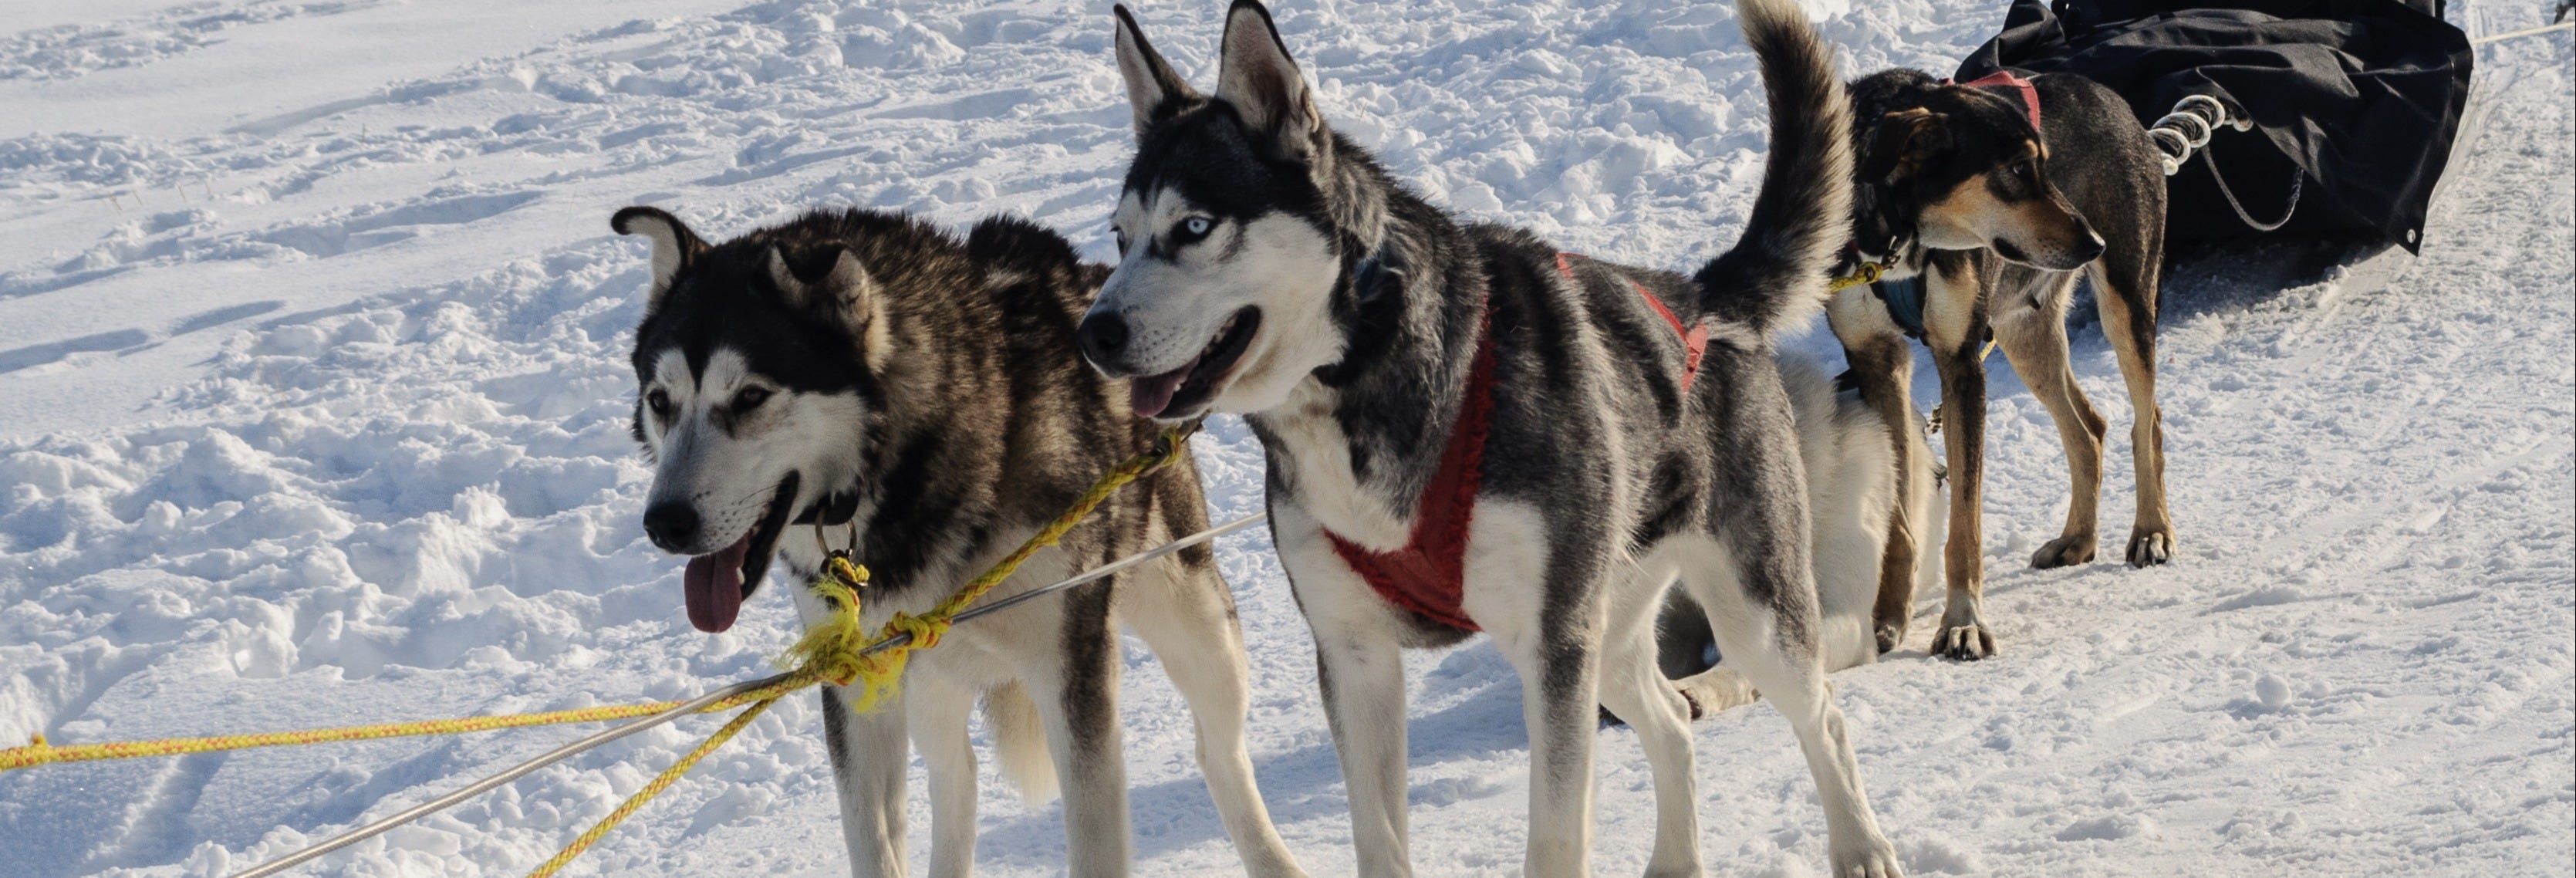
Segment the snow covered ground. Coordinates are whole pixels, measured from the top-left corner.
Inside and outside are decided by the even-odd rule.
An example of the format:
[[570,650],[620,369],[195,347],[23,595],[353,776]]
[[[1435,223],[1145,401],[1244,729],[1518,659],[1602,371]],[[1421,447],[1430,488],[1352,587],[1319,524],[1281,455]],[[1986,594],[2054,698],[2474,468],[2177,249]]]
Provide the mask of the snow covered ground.
[[[989,211],[1025,213],[1107,256],[1106,214],[1129,141],[1105,3],[515,2],[29,0],[0,6],[0,641],[0,744],[117,740],[550,708],[684,695],[766,671],[793,626],[773,588],[729,635],[699,635],[683,620],[676,564],[643,542],[625,352],[644,273],[643,245],[607,233],[615,207],[649,201],[724,235],[819,204],[905,208],[957,225]],[[2022,569],[2064,511],[2062,455],[2045,412],[2001,367],[1989,422],[1990,607],[2005,652],[1974,666],[1926,659],[1921,641],[1838,679],[1871,793],[1910,870],[1929,875],[2566,875],[2576,864],[2576,243],[2569,40],[2562,33],[2481,50],[2484,126],[2436,207],[2423,255],[2386,273],[2249,285],[2260,257],[2182,271],[2167,290],[2162,369],[2179,558],[2170,568]],[[1766,123],[1752,65],[1726,6],[1580,0],[1315,1],[1279,10],[1328,115],[1437,200],[1612,258],[1679,267],[1733,240],[1757,183]],[[422,800],[572,737],[552,729],[47,768],[0,776],[0,874],[222,875]],[[844,862],[814,704],[787,702],[574,866],[574,874],[841,874]],[[1413,853],[1426,875],[1515,871],[1526,785],[1517,680],[1489,645],[1414,656]],[[347,875],[508,875],[536,864],[717,724],[698,718],[581,757],[306,870]],[[1341,786],[1314,692],[1307,636],[1263,537],[1222,544],[1255,662],[1255,761],[1291,848],[1320,876],[1352,869]],[[1714,875],[1821,874],[1823,820],[1784,722],[1759,706],[1698,724],[1705,841]],[[1186,714],[1151,658],[1132,649],[1124,701],[1141,873],[1222,874],[1235,864],[1191,761]],[[2000,23],[1997,0],[1809,1],[1849,69],[1948,66]],[[1598,870],[1638,872],[1650,837],[1649,781],[1630,732],[1603,731]],[[979,866],[989,875],[1053,875],[1063,855],[1057,806],[1028,807],[988,781]],[[2098,327],[2076,327],[2076,369],[2113,426],[2105,522],[2127,519],[2126,399]],[[1220,516],[1258,509],[1259,454],[1237,421],[1221,421],[1198,448]],[[1175,63],[1206,81],[1221,3],[1149,3],[1142,18]],[[2452,15],[2489,32],[2537,24],[2543,3],[2470,0]]]

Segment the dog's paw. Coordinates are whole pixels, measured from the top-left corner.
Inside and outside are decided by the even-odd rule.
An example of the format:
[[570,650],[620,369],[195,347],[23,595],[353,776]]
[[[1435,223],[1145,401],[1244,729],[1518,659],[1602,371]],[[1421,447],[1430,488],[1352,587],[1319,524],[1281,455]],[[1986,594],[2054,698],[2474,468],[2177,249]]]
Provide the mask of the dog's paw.
[[1892,651],[1903,642],[1906,631],[1902,625],[1880,623],[1875,628],[1874,635],[1878,654],[1883,655]]
[[1932,654],[1943,658],[1960,661],[1976,661],[1996,654],[1997,650],[1991,633],[1980,623],[1954,627],[1945,627],[1936,638]]
[[1981,615],[1979,603],[1976,598],[1954,593],[1936,632],[1931,650],[1934,656],[1961,661],[1975,661],[1994,655],[1997,651],[1993,635]]
[[1866,843],[1833,851],[1832,874],[1838,878],[1902,878],[1903,872],[1893,847],[1882,837],[1871,837]]
[[1696,720],[1714,713],[1751,703],[1758,698],[1758,693],[1742,675],[1730,667],[1721,666],[1672,682],[1690,705],[1691,719]]
[[2031,566],[2036,569],[2051,569],[2087,563],[2096,558],[2098,539],[2093,533],[2071,536],[2062,536],[2045,544],[2032,556]]
[[2164,564],[2170,561],[2173,550],[2173,537],[2170,526],[2134,529],[2129,543],[2126,556],[2127,563],[2133,567],[2144,567]]

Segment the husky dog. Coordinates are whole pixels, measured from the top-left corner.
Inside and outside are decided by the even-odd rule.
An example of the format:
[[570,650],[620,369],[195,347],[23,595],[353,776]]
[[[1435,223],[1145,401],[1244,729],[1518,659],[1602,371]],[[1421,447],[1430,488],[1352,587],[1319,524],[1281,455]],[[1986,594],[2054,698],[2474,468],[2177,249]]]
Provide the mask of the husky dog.
[[[895,611],[921,614],[1061,512],[1104,471],[1154,441],[1154,426],[1126,416],[1126,389],[1082,369],[1073,350],[1075,325],[1108,268],[1081,264],[1062,237],[1016,219],[985,219],[961,242],[915,219],[869,211],[819,212],[711,246],[666,211],[636,206],[616,213],[613,228],[652,241],[650,295],[632,359],[640,388],[633,430],[657,467],[643,524],[655,546],[689,557],[685,578],[687,616],[702,631],[725,631],[777,552],[800,582],[815,578],[826,547],[850,550],[874,575],[862,594],[863,622],[874,628]],[[937,648],[912,657],[901,697],[857,715],[838,686],[821,688],[822,711],[855,875],[903,875],[908,732],[929,765],[933,875],[969,875],[974,846],[977,774],[967,724],[979,695],[1004,774],[1035,800],[1062,781],[1071,875],[1124,875],[1130,863],[1129,811],[1116,706],[1120,662],[1114,622],[1123,622],[1155,650],[1195,715],[1199,758],[1223,821],[1251,873],[1300,876],[1259,799],[1245,745],[1247,666],[1228,588],[1202,546],[951,631]],[[995,600],[1207,527],[1197,475],[1188,457],[1126,488],[991,594]],[[820,597],[797,588],[796,607],[810,623],[829,610]]]
[[[2116,352],[2134,412],[2132,436],[2139,499],[2124,558],[2133,567],[2167,563],[2173,549],[2173,526],[2165,501],[2161,419],[2155,396],[2155,336],[2167,199],[2157,151],[2116,92],[2080,77],[2050,73],[2026,79],[2007,73],[1965,84],[1942,83],[1919,71],[1898,69],[1866,76],[1850,86],[1857,127],[1853,258],[1891,266],[1875,289],[1845,289],[1828,307],[1829,324],[1844,345],[1858,389],[1892,421],[1911,420],[1909,333],[1926,342],[1940,379],[1951,493],[1944,556],[1949,597],[1931,649],[1948,658],[1975,661],[1996,651],[1982,608],[1981,496],[1985,376],[1981,349],[1990,334],[2056,423],[2067,454],[2072,497],[2061,535],[2037,549],[2031,566],[2051,568],[2089,562],[2096,554],[2105,422],[2083,395],[2070,366],[2065,320],[2076,278],[2090,277],[2105,336]],[[1902,521],[1892,524],[1876,615],[1879,647],[1888,650],[1902,640],[1911,615],[1913,557],[1924,540]]]
[[[1893,525],[1905,520],[1937,540],[1941,520],[1936,507],[1936,483],[1920,417],[1909,417],[1890,423],[1845,380],[1828,379],[1803,357],[1784,353],[1779,358],[1781,378],[1791,400],[1805,473],[1821,631],[1821,662],[1828,673],[1872,662],[1884,651],[1877,648],[1874,609],[1880,592],[1881,560]],[[1723,662],[1712,667],[1707,655],[1716,642],[1705,612],[1680,589],[1668,594],[1659,624],[1658,643],[1664,674],[1676,679],[1695,710],[1713,712],[1751,702],[1756,694],[1745,677]],[[1919,556],[1909,586],[1917,592],[1938,587],[1943,570],[1930,556]],[[1909,477],[1897,477],[1901,465]]]
[[1588,873],[1597,704],[1635,724],[1657,780],[1653,875],[1700,873],[1686,699],[1658,673],[1651,620],[1676,575],[1709,613],[1725,658],[1791,721],[1822,793],[1836,876],[1893,876],[1900,869],[1867,804],[1847,734],[1826,682],[1802,473],[1789,400],[1773,360],[1772,331],[1821,308],[1828,262],[1848,231],[1848,110],[1828,52],[1791,0],[1744,0],[1742,22],[1769,89],[1775,143],[1744,242],[1691,277],[1567,255],[1520,229],[1458,223],[1390,178],[1365,152],[1330,130],[1261,4],[1237,0],[1225,22],[1216,92],[1202,97],[1176,74],[1121,8],[1115,44],[1140,143],[1112,220],[1123,256],[1079,331],[1085,357],[1104,374],[1129,379],[1136,413],[1173,422],[1215,411],[1243,413],[1267,452],[1270,519],[1279,554],[1316,640],[1322,696],[1348,790],[1361,873],[1407,875],[1403,647],[1445,646],[1483,629],[1522,676],[1532,759],[1526,873],[1545,877]]

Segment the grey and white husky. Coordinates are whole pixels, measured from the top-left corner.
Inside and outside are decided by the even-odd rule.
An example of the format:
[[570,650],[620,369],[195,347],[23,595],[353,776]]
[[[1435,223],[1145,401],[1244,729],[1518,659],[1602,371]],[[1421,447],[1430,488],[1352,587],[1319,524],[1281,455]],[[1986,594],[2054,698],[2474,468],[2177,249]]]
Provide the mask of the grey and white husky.
[[[1127,415],[1126,388],[1084,370],[1074,349],[1076,323],[1109,269],[1080,263],[1062,237],[1016,219],[986,219],[960,241],[917,220],[875,212],[817,213],[712,245],[660,209],[632,207],[615,214],[613,228],[652,241],[650,294],[633,355],[639,391],[633,431],[656,465],[643,525],[655,546],[690,557],[684,579],[687,615],[700,630],[725,631],[777,552],[800,583],[815,578],[826,548],[850,549],[874,574],[862,597],[863,622],[872,629],[896,611],[923,613],[1058,514],[1103,471],[1152,443],[1155,426]],[[1035,800],[1062,781],[1071,875],[1124,875],[1130,863],[1129,812],[1116,699],[1121,664],[1115,624],[1125,624],[1157,653],[1192,710],[1210,791],[1246,867],[1256,875],[1300,875],[1259,798],[1245,744],[1247,665],[1229,591],[1204,546],[961,627],[910,661],[901,697],[861,715],[845,707],[852,694],[825,685],[821,705],[855,875],[903,875],[908,734],[929,766],[933,875],[969,875],[974,848],[977,771],[967,723],[979,696],[1004,774]],[[1207,527],[1197,473],[1186,459],[1125,489],[990,595],[1000,599]],[[795,589],[797,609],[810,623],[829,609],[807,589]]]
[[1692,876],[1701,872],[1686,698],[1658,672],[1652,620],[1676,576],[1706,612],[1728,665],[1790,719],[1822,795],[1836,876],[1894,876],[1901,870],[1865,798],[1843,717],[1829,695],[1802,460],[1789,395],[1774,360],[1773,331],[1822,309],[1826,271],[1848,228],[1848,108],[1829,53],[1791,0],[1743,0],[1741,20],[1768,87],[1774,143],[1745,239],[1691,276],[1568,255],[1520,229],[1460,223],[1415,196],[1326,124],[1262,5],[1237,0],[1224,27],[1216,91],[1204,97],[1179,77],[1121,8],[1115,48],[1139,140],[1113,219],[1123,257],[1080,329],[1084,354],[1103,374],[1128,379],[1137,414],[1177,421],[1216,411],[1243,413],[1267,452],[1271,529],[1315,641],[1324,703],[1345,778],[1362,874],[1407,875],[1403,647],[1448,645],[1482,629],[1521,674],[1532,759],[1526,873],[1545,877],[1588,873],[1597,703],[1635,725],[1656,779],[1657,829],[1649,873]]

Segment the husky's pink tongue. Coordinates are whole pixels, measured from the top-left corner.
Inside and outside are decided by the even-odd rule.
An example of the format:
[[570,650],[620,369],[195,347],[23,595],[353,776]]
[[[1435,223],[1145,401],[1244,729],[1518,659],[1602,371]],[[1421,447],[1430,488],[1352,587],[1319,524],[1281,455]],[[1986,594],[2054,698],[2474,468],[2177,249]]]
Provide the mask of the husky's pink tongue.
[[728,548],[710,554],[691,557],[687,563],[684,575],[686,609],[693,625],[701,631],[713,633],[725,631],[736,621],[742,600],[742,566],[752,537],[748,534]]
[[1131,409],[1137,416],[1150,418],[1160,415],[1169,405],[1174,394],[1189,374],[1191,366],[1184,367],[1162,375],[1131,379]]

